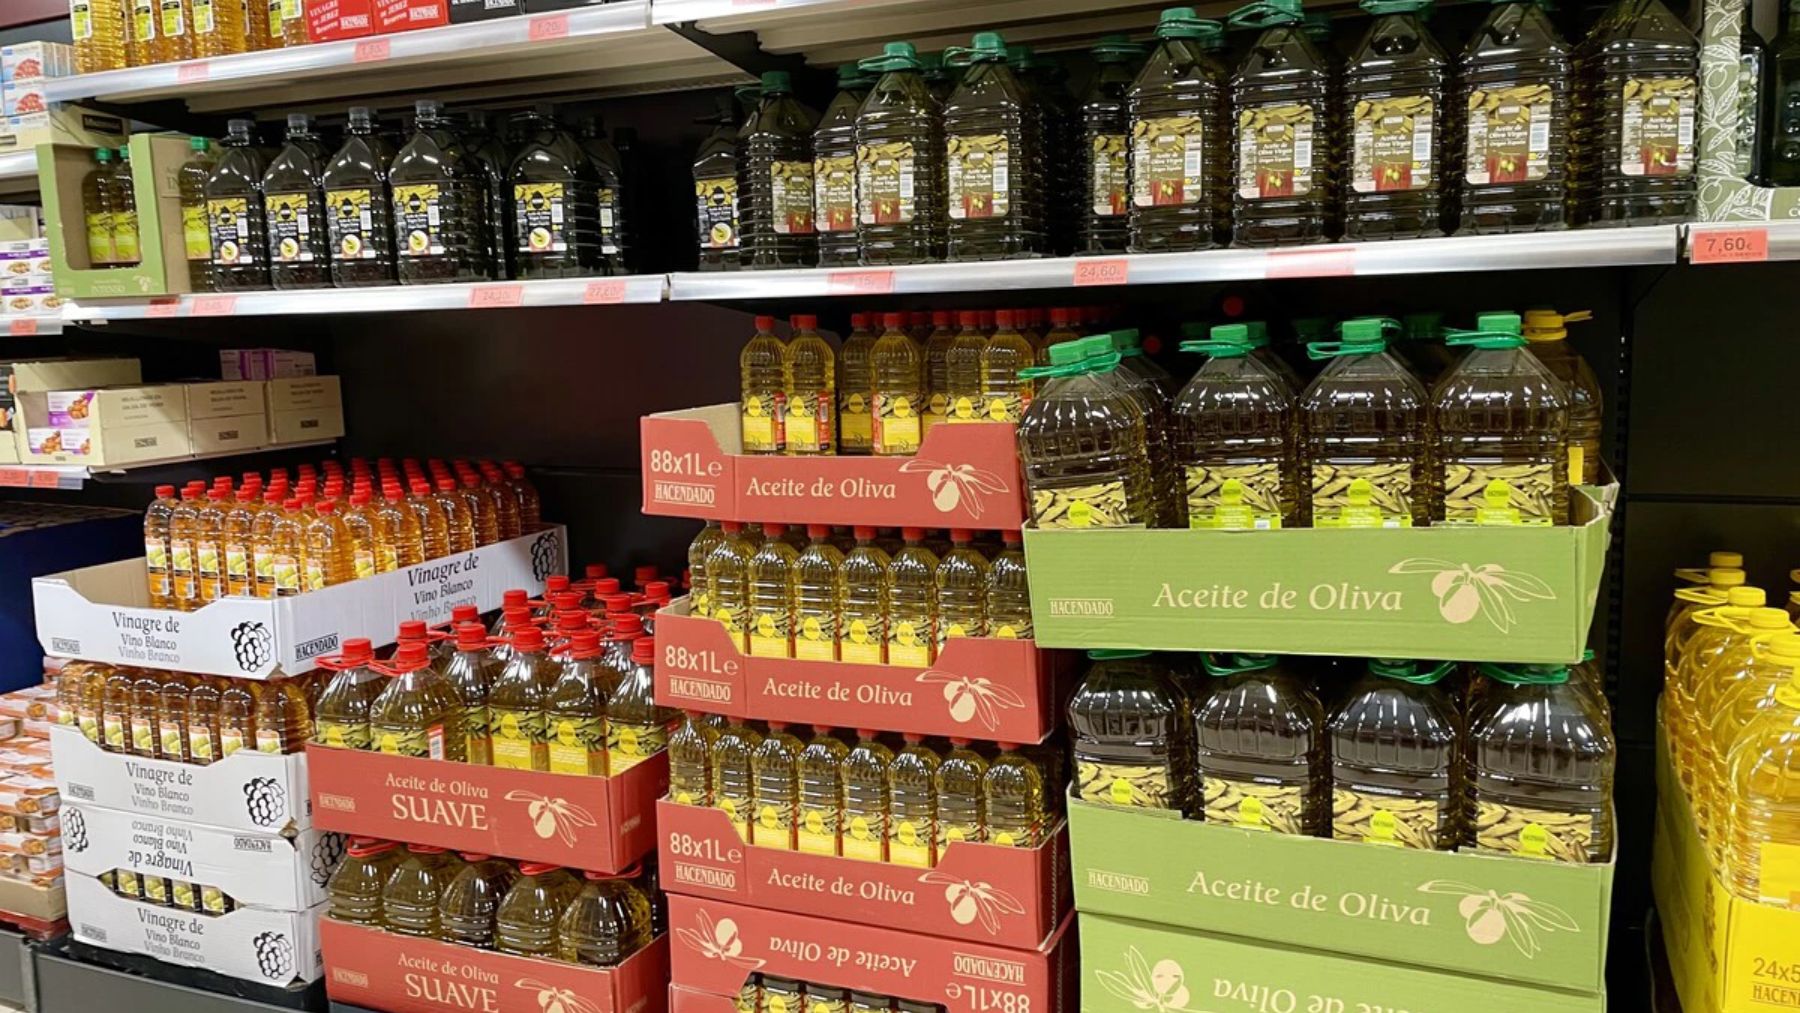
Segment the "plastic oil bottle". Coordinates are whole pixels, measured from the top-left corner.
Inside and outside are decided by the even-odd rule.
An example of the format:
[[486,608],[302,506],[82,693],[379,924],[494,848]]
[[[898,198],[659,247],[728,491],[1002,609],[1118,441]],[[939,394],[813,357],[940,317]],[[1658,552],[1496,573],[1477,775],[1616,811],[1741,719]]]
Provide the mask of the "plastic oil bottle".
[[518,870],[509,862],[478,853],[460,854],[462,863],[441,890],[438,904],[439,938],[444,941],[483,950],[495,949],[495,922],[500,903],[519,877]]
[[1154,47],[1128,92],[1131,141],[1129,152],[1131,191],[1128,244],[1132,253],[1208,249],[1219,245],[1230,235],[1231,211],[1230,182],[1232,171],[1225,68],[1211,54],[1208,43],[1222,39],[1222,29],[1216,22],[1199,19],[1191,6],[1165,9],[1157,26]]
[[326,499],[313,505],[310,517],[304,520],[304,591],[314,591],[350,581],[355,576],[350,533],[338,511],[339,503]]
[[1784,609],[1766,608],[1766,593],[1760,588],[1744,586],[1728,589],[1725,604],[1694,613],[1698,629],[1686,647],[1676,677],[1665,682],[1665,733],[1674,767],[1683,785],[1692,788],[1704,766],[1698,759],[1706,746],[1704,730],[1716,712],[1719,697],[1742,676],[1767,639],[1790,631],[1792,625]]
[[1741,709],[1746,721],[1732,734],[1723,752],[1722,779],[1715,791],[1721,801],[1714,834],[1724,859],[1722,864],[1734,892],[1745,899],[1789,907],[1793,901],[1785,883],[1772,872],[1765,874],[1765,863],[1781,855],[1781,848],[1796,843],[1795,814],[1800,792],[1791,773],[1795,767],[1794,746],[1800,736],[1800,640],[1778,637],[1768,642],[1764,665],[1777,670],[1766,677],[1767,689],[1743,694],[1758,697],[1754,706]]
[[971,739],[951,737],[950,748],[937,768],[934,785],[938,817],[936,847],[937,856],[941,860],[950,844],[957,842],[981,843],[988,839],[988,798],[984,781],[989,768],[988,761],[974,749]]
[[754,811],[755,779],[753,771],[753,758],[762,744],[763,736],[743,718],[734,717],[726,727],[720,731],[713,745],[711,794],[713,806],[724,812],[744,842],[751,843],[754,838]]
[[454,650],[444,669],[444,677],[456,691],[461,705],[460,723],[465,737],[467,762],[483,766],[492,765],[492,726],[489,707],[489,692],[501,668],[490,657],[486,632],[478,622],[457,624]]
[[275,568],[275,532],[277,523],[283,516],[285,503],[290,494],[284,481],[277,481],[261,494],[262,505],[252,521],[250,542],[252,583],[254,594],[260,598],[274,598],[276,593]]
[[924,869],[936,865],[937,816],[936,776],[941,760],[923,741],[923,736],[916,733],[905,733],[903,749],[895,755],[888,768],[887,862]]
[[1455,665],[1374,659],[1328,724],[1332,770],[1332,836],[1337,839],[1424,850],[1450,850],[1458,843],[1464,793],[1460,733],[1461,715],[1448,677]]
[[599,209],[600,179],[596,168],[575,137],[558,123],[552,109],[547,105],[518,114],[513,123],[522,141],[506,170],[503,197],[512,204],[504,219],[490,222],[492,228],[511,230],[500,239],[512,268],[511,278],[569,278],[602,273]]
[[558,921],[559,958],[564,962],[586,966],[611,967],[618,965],[651,941],[651,902],[633,881],[642,874],[640,867],[635,866],[619,873],[585,872],[583,882]]
[[987,606],[990,566],[987,560],[973,545],[974,533],[969,529],[957,528],[950,531],[952,547],[939,561],[934,580],[936,591],[936,648],[940,654],[948,638],[983,637],[989,636]]
[[416,133],[394,158],[390,173],[394,226],[398,239],[398,277],[402,284],[476,281],[492,277],[494,270],[487,234],[489,200],[487,176],[478,158],[471,155],[450,127],[440,102],[421,100],[415,103]]
[[246,52],[246,0],[192,0],[194,57],[202,59]]
[[326,887],[330,900],[329,913],[334,920],[379,928],[383,923],[383,891],[395,867],[403,857],[400,846],[393,842],[366,838],[353,838],[347,846],[345,858],[331,874]]
[[408,844],[391,870],[382,890],[381,901],[384,926],[388,931],[415,937],[436,938],[440,935],[439,905],[443,889],[456,873],[459,860],[444,848],[419,844]]
[[1028,584],[1022,547],[1022,531],[1010,530],[1002,533],[1002,547],[989,564],[985,588],[986,636],[1002,639],[1031,639],[1033,635]]
[[1177,397],[1172,408],[1172,460],[1182,470],[1183,490],[1177,504],[1187,527],[1244,530],[1266,530],[1295,526],[1303,521],[1298,448],[1299,421],[1295,395],[1283,378],[1252,354],[1245,324],[1215,326],[1210,339],[1182,342],[1180,349],[1209,356]]
[[173,607],[189,612],[199,606],[199,579],[196,555],[199,538],[198,515],[201,505],[202,491],[190,485],[182,491],[181,500],[171,508],[168,523],[168,567]]
[[451,522],[444,503],[436,499],[428,482],[421,477],[408,482],[410,495],[406,501],[406,507],[412,513],[421,532],[421,547],[424,559],[438,559],[450,554],[452,542]]
[[575,633],[564,650],[560,674],[551,687],[546,702],[549,768],[551,772],[587,776],[605,776],[608,771],[608,679],[597,661],[602,653],[599,630],[587,629]]
[[1593,316],[1588,310],[1559,315],[1553,310],[1536,309],[1526,311],[1523,320],[1523,333],[1529,343],[1528,348],[1550,372],[1564,383],[1569,401],[1569,483],[1595,486],[1600,480],[1603,397],[1597,378],[1591,366],[1566,340],[1568,323],[1590,320]]
[[[1705,571],[1702,582],[1696,586],[1679,588],[1675,593],[1675,601],[1666,622],[1665,645],[1665,684],[1674,682],[1678,677],[1688,641],[1697,633],[1699,628],[1693,617],[1698,610],[1726,604],[1730,588],[1745,585],[1744,570],[1734,567],[1712,567]],[[1713,554],[1717,556],[1735,556],[1741,562],[1741,554]]]
[[304,114],[289,114],[285,144],[269,166],[263,177],[271,280],[276,289],[291,289],[329,287],[331,247],[322,177],[329,155],[314,129],[312,118]]
[[[959,329],[942,343],[942,386],[932,383],[930,411],[935,411],[941,399],[945,418],[939,420],[979,421],[982,417],[982,355],[987,346],[987,336],[980,326],[980,313],[976,311],[961,311],[958,316]],[[928,348],[927,369],[931,367],[930,352]],[[927,423],[932,418],[928,412]]]
[[785,398],[788,385],[785,365],[786,345],[774,332],[775,317],[758,315],[755,320],[756,332],[740,353],[740,415],[743,452],[750,454],[779,454],[784,451],[783,424],[786,414]]
[[1090,52],[1096,69],[1081,103],[1082,139],[1081,157],[1085,159],[1077,252],[1091,254],[1124,253],[1128,246],[1131,193],[1130,159],[1131,137],[1130,93],[1146,48],[1119,34],[1102,39]]
[[315,742],[332,747],[367,750],[373,748],[370,720],[371,707],[385,687],[386,678],[371,667],[374,657],[370,641],[365,638],[352,638],[344,642],[341,655],[319,660],[320,666],[334,673],[325,688],[314,711]]
[[699,271],[736,271],[742,266],[741,206],[737,172],[738,145],[736,121],[727,100],[721,100],[720,110],[709,121],[716,126],[697,151],[693,165]]
[[[1019,313],[1000,309],[996,314],[996,331],[987,340],[979,355],[980,391],[980,420],[1018,424],[1032,398],[1034,382],[1024,371],[1035,364],[1037,353],[1033,345],[1019,330]],[[959,413],[952,418],[962,420]]]
[[127,66],[140,67],[171,61],[172,57],[166,44],[160,34],[160,0],[125,0],[129,5],[129,35],[127,49]]
[[82,197],[87,256],[91,267],[101,268],[118,266],[119,257],[114,245],[112,188],[111,183],[113,157],[111,148],[99,148],[94,151],[94,166],[84,175],[82,183]]
[[566,868],[545,863],[520,863],[518,877],[503,896],[495,914],[495,950],[507,954],[555,959],[559,944],[557,927],[561,916],[580,889],[580,883]]
[[830,525],[807,525],[809,540],[806,549],[792,561],[792,588],[791,609],[793,632],[793,657],[803,660],[836,661],[842,632],[840,625],[841,606],[839,573],[846,559],[832,542]]
[[876,339],[870,328],[870,313],[852,313],[852,331],[842,342],[837,363],[837,389],[840,452],[846,454],[868,454],[872,451],[874,386],[871,356]]
[[155,498],[145,513],[144,538],[148,596],[151,608],[174,608],[174,601],[170,559],[171,517],[179,506],[173,485],[159,485],[154,490]]
[[908,527],[901,529],[905,544],[892,558],[886,569],[885,592],[887,606],[886,645],[886,663],[916,668],[928,668],[936,657],[937,599],[935,576],[939,562],[935,554],[923,544],[924,532],[923,528]]
[[1420,238],[1444,234],[1450,194],[1455,193],[1448,161],[1452,110],[1447,106],[1451,61],[1420,18],[1430,0],[1363,0],[1362,7],[1375,17],[1349,59],[1345,76],[1343,124],[1349,135],[1347,185],[1343,187],[1345,240]]
[[1184,810],[1194,800],[1194,753],[1190,746],[1193,721],[1190,702],[1168,667],[1148,652],[1132,650],[1090,650],[1087,658],[1093,663],[1069,703],[1068,712],[1075,766],[1075,792],[1082,801],[1110,806]]
[[1438,385],[1434,394],[1432,428],[1438,441],[1436,465],[1442,468],[1442,519],[1449,524],[1565,525],[1569,517],[1569,399],[1564,385],[1536,357],[1525,351],[1520,318],[1513,313],[1481,314],[1474,331],[1450,333],[1446,343],[1471,349],[1467,355]]
[[764,525],[765,541],[748,562],[749,614],[747,636],[751,656],[783,658],[794,656],[794,604],[797,552],[781,538],[787,528],[783,524],[772,522]]
[[850,747],[827,726],[815,724],[812,728],[813,735],[797,757],[797,792],[796,849],[804,853],[835,856],[841,854],[841,836],[840,811],[842,791],[842,765]]
[[1574,211],[1577,224],[1612,225],[1656,224],[1686,221],[1692,214],[1696,190],[1699,49],[1694,34],[1659,0],[1618,0],[1576,50],[1575,130],[1571,138]]
[[256,144],[253,120],[233,119],[228,124],[228,136],[220,143],[223,149],[205,186],[206,212],[211,232],[211,264],[212,286],[215,291],[239,291],[271,288],[266,209],[263,186],[266,164]]
[[222,547],[224,559],[224,592],[231,596],[252,597],[256,594],[253,564],[255,545],[253,532],[255,521],[263,511],[258,503],[262,490],[258,484],[246,484],[237,491],[234,502],[224,513],[222,524]]
[[747,631],[749,618],[750,576],[750,561],[755,553],[755,545],[745,537],[742,523],[734,521],[726,521],[721,524],[723,538],[707,556],[705,574],[711,617],[720,622],[740,651],[748,652]]
[[472,552],[477,546],[475,519],[469,504],[460,494],[460,487],[455,479],[443,473],[434,479],[435,493],[431,497],[432,503],[445,519],[448,551],[453,554]]
[[1204,821],[1287,834],[1318,836],[1324,830],[1328,809],[1330,768],[1325,723],[1320,704],[1304,683],[1287,671],[1273,655],[1241,654],[1206,655],[1205,666],[1209,681],[1205,698],[1195,705],[1197,767]]
[[697,617],[711,617],[711,608],[707,561],[711,553],[725,537],[719,521],[709,519],[687,549],[690,613]]
[[816,115],[796,99],[788,72],[770,71],[761,74],[761,97],[739,139],[738,176],[744,264],[751,268],[811,267],[818,262],[818,241],[814,221],[814,166],[813,135],[818,123]]
[[556,664],[545,654],[543,632],[534,625],[527,624],[511,630],[512,654],[505,667],[491,686],[488,698],[492,736],[493,766],[507,769],[545,771],[549,770],[547,730],[544,707],[547,695],[558,673]]
[[856,238],[857,212],[856,118],[874,80],[853,64],[844,64],[837,71],[838,92],[822,115],[813,136],[814,226],[817,232],[818,262],[823,267],[853,266],[859,263],[859,249]]
[[840,816],[842,856],[867,861],[888,861],[888,836],[891,790],[888,771],[895,759],[893,752],[879,740],[877,731],[858,728],[856,741],[841,763],[842,793]]
[[887,42],[882,56],[860,61],[862,72],[880,75],[856,119],[858,230],[861,263],[873,265],[908,264],[942,259],[945,237],[945,147],[942,108],[924,80],[915,48],[909,42]]
[[887,313],[882,316],[883,334],[870,349],[869,358],[873,392],[872,413],[871,452],[877,456],[916,454],[922,439],[923,427],[921,418],[929,403],[925,380],[923,348],[906,330],[906,314]]
[[1042,174],[1033,167],[1052,157],[1065,158],[1066,152],[1048,153],[1029,91],[1008,66],[1006,43],[997,32],[976,33],[966,55],[969,66],[941,111],[946,144],[948,259],[958,262],[1043,256],[1048,244]]
[[1336,139],[1331,64],[1304,32],[1300,0],[1259,0],[1232,13],[1230,25],[1263,29],[1231,80],[1237,174],[1233,203],[1234,245],[1258,247],[1321,242],[1334,233],[1337,219]]
[[1020,455],[1030,496],[1032,523],[1038,527],[1089,528],[1148,524],[1157,516],[1144,410],[1128,389],[1109,376],[1121,362],[1109,336],[1100,335],[1050,346],[1051,365],[1026,371],[1028,378],[1043,380],[1017,428]]
[[597,208],[599,219],[599,271],[609,275],[622,275],[629,272],[627,260],[632,249],[634,219],[629,219],[626,210],[627,182],[628,170],[619,148],[607,137],[601,116],[596,115],[583,119],[579,143],[593,165],[598,179]]
[[1386,350],[1385,322],[1374,317],[1344,321],[1340,341],[1309,343],[1308,356],[1329,362],[1300,398],[1303,460],[1309,462],[1310,502],[1307,508],[1314,527],[1421,527],[1430,521],[1433,484],[1430,466],[1429,399],[1421,384]]
[[397,280],[394,229],[394,207],[388,178],[395,152],[378,130],[374,114],[368,106],[350,107],[342,145],[324,165],[319,179],[324,198],[323,225],[328,241],[331,285],[342,287],[394,284]]
[[230,494],[226,488],[216,486],[208,491],[205,502],[196,512],[194,528],[194,564],[196,576],[198,605],[221,599],[225,592],[225,537],[224,524],[228,498]]
[[792,317],[793,334],[785,345],[783,367],[786,380],[784,403],[785,417],[781,428],[785,453],[791,456],[831,455],[836,454],[836,362],[831,346],[818,332],[818,320],[814,314],[802,314]]
[[1026,755],[1021,744],[998,742],[1000,752],[989,764],[982,781],[987,813],[987,841],[998,846],[1034,848],[1041,844],[1048,829],[1049,804],[1046,794],[1048,779],[1037,761]]
[[384,754],[460,762],[466,761],[466,738],[460,722],[461,701],[448,681],[431,666],[427,644],[415,641],[401,644],[387,666],[393,674],[369,708],[369,726],[373,746]]
[[128,753],[132,751],[132,736],[130,727],[133,693],[133,676],[129,670],[122,668],[111,669],[105,676],[102,691],[101,729],[102,743],[107,752]]
[[755,846],[782,850],[795,850],[800,787],[799,760],[805,745],[789,731],[785,722],[771,721],[768,725],[769,731],[751,754],[754,824],[751,841]]
[[306,741],[312,737],[312,722],[304,689],[299,680],[291,677],[252,685],[256,751],[269,754],[287,754],[301,751]]
[[80,75],[126,68],[130,25],[127,16],[128,0],[71,0],[71,33],[75,48],[76,70]]
[[923,433],[928,434],[934,426],[946,421],[949,411],[948,352],[958,334],[958,314],[947,311],[932,311],[933,325],[923,342],[925,381],[928,398],[923,415]]
[[1529,0],[1505,0],[1495,4],[1462,53],[1458,76],[1460,96],[1455,107],[1464,111],[1465,149],[1460,230],[1474,235],[1551,230],[1565,228],[1572,95],[1571,50],[1539,3]]
[[701,713],[690,711],[685,713],[682,723],[670,736],[668,749],[669,757],[669,799],[677,804],[704,807],[713,806],[713,754],[722,730],[714,726]]
[[1775,641],[1792,646],[1787,638],[1795,629],[1782,609],[1753,608],[1738,624],[1745,632],[1740,647],[1721,657],[1703,676],[1693,692],[1693,713],[1689,720],[1686,765],[1676,767],[1690,795],[1702,836],[1722,855],[1724,847],[1722,831],[1727,822],[1729,798],[1723,794],[1725,757],[1736,732],[1745,724],[1752,713],[1768,705],[1770,695],[1787,681],[1784,662],[1771,652]]
[[671,709],[659,706],[654,701],[655,640],[643,635],[631,642],[631,665],[627,674],[614,689],[608,707],[608,766],[615,777],[650,759],[665,748],[677,713]]
[[1472,783],[1469,827],[1464,840],[1478,850],[1575,863],[1608,861],[1612,848],[1612,784],[1617,752],[1608,724],[1595,701],[1571,683],[1566,665],[1480,665],[1480,671],[1492,681],[1479,710],[1470,717],[1467,735]]
[[110,203],[114,267],[135,267],[140,264],[142,247],[134,174],[130,162],[129,148],[121,147],[115,151],[115,163],[111,174],[105,179],[110,195]]
[[196,677],[189,688],[184,703],[186,711],[182,724],[186,729],[188,738],[186,749],[187,762],[207,766],[223,756],[220,716],[221,684],[219,680],[207,677]]
[[212,285],[210,265],[212,258],[211,232],[208,223],[205,187],[216,163],[210,141],[202,137],[191,137],[190,142],[190,156],[177,171],[177,183],[181,204],[184,244],[190,289],[197,292],[211,291]]

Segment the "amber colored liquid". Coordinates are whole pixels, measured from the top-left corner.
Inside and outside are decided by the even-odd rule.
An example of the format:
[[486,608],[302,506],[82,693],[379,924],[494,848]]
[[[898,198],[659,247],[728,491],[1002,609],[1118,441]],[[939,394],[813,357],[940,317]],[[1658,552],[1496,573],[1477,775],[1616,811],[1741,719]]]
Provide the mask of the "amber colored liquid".
[[1528,162],[1506,165],[1497,155],[1489,167],[1489,152],[1465,149],[1460,229],[1477,235],[1565,229],[1572,90],[1570,49],[1541,7],[1528,1],[1497,4],[1465,48],[1460,65],[1459,110],[1491,106],[1490,112],[1506,115],[1518,105],[1504,96],[1521,94],[1523,89],[1541,89],[1544,104],[1531,122],[1542,127],[1546,141],[1543,160],[1533,169]]
[[[901,70],[884,74],[872,90],[857,118],[856,133],[859,167],[876,162],[876,156],[905,158],[903,146],[910,146],[912,176],[915,181],[910,212],[900,202],[868,190],[859,190],[858,240],[863,264],[884,265],[926,262],[942,259],[946,228],[943,112],[918,72]],[[875,173],[865,173],[859,177],[859,185]]]

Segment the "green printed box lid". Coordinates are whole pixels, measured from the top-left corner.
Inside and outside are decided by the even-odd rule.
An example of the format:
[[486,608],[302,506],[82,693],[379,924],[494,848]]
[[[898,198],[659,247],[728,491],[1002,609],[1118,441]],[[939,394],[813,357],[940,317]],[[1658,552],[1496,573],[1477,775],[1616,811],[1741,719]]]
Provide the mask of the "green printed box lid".
[[1083,1013],[1444,1013],[1507,1011],[1514,1013],[1605,1013],[1604,995],[1582,995],[1491,979],[1337,956],[1270,943],[1187,931],[1083,912],[1078,919],[1081,960],[1080,998]]
[[[1222,933],[1337,953],[1360,960],[1378,960],[1590,993],[1602,991],[1614,864],[1581,865],[1488,855],[1425,851],[1267,833],[1184,820],[1162,811],[1117,809],[1070,800],[1069,810],[1076,909],[1081,913],[1131,918],[1184,929]],[[1502,1007],[1474,1005],[1450,1009],[1496,1009]]]
[[1557,527],[1435,527],[1399,530],[1290,529],[1271,531],[1168,530],[1139,528],[1026,530],[1025,539],[1035,637],[1042,647],[1213,650],[1507,662],[1575,663],[1583,654],[1603,572],[1615,487],[1577,487],[1573,500],[1577,524]]

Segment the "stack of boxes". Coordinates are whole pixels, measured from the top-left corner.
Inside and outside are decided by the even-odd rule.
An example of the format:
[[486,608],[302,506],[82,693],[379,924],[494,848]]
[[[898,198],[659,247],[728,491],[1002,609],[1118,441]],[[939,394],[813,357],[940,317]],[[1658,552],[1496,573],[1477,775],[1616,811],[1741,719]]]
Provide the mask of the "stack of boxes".
[[60,798],[53,779],[48,736],[55,717],[55,692],[49,685],[35,685],[0,696],[0,919],[45,934],[58,928],[66,913]]
[[73,49],[69,45],[52,42],[23,42],[0,47],[0,114],[10,118],[23,117],[46,113],[50,103],[45,99],[44,86],[49,80],[73,74],[75,69]]
[[[47,238],[35,236],[24,238],[0,240],[0,325],[13,318],[34,318],[55,317],[59,314],[62,301],[55,292]],[[29,215],[7,221],[23,223],[29,221],[30,230],[36,232],[36,209],[31,209]]]
[[53,105],[45,98],[45,85],[52,79],[75,74],[72,46],[51,42],[20,42],[0,47],[0,155],[30,150],[43,143],[67,143],[90,147],[117,147],[125,144],[126,122],[118,117],[71,105]]

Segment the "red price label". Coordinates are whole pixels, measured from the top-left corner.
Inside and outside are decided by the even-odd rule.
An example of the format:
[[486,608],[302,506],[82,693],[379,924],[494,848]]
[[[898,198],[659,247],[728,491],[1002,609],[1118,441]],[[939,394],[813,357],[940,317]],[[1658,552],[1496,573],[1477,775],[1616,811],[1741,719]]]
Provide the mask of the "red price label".
[[377,38],[356,42],[353,53],[353,62],[358,63],[380,62],[388,60],[391,54],[391,40],[384,38]]
[[189,83],[205,81],[210,78],[210,65],[208,61],[189,61],[177,65],[177,83]]
[[1267,254],[1264,265],[1265,279],[1332,277],[1346,277],[1355,275],[1355,253],[1351,250],[1326,250],[1271,251]]
[[10,321],[9,326],[9,333],[14,336],[25,336],[34,335],[39,332],[39,321],[35,318],[18,318]]
[[1763,262],[1769,259],[1767,228],[1744,228],[1725,230],[1701,229],[1690,232],[1689,260],[1695,264],[1722,263]]
[[199,296],[194,298],[191,315],[197,317],[206,317],[229,316],[234,313],[237,296]]
[[59,487],[59,474],[53,471],[32,471],[30,479],[30,487],[40,489],[55,489]]
[[1074,265],[1073,285],[1077,287],[1123,285],[1128,283],[1129,262],[1121,258],[1116,259],[1078,259]]
[[591,281],[584,288],[583,299],[584,304],[619,304],[625,301],[627,294],[627,284],[624,280]]
[[567,14],[532,19],[528,31],[528,40],[534,42],[566,38],[569,34],[569,18]]
[[146,317],[151,318],[168,318],[178,316],[181,302],[178,298],[152,299],[146,308]]
[[889,294],[894,291],[894,272],[890,270],[872,270],[868,271],[834,271],[829,274],[827,283],[828,295],[866,295]]
[[469,308],[475,309],[486,308],[508,308],[522,306],[524,294],[522,285],[513,285],[495,285],[479,286],[472,289],[469,296]]
[[13,487],[26,487],[29,483],[31,473],[24,468],[0,468],[0,486]]

